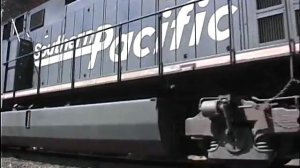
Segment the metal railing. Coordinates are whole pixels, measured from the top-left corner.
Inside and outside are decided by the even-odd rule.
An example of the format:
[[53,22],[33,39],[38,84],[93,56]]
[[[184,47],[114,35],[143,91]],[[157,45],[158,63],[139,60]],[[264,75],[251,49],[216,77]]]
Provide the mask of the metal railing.
[[[6,72],[7,74],[8,64],[16,61],[25,57],[31,56],[38,53],[39,57],[38,73],[37,94],[41,93],[40,92],[41,84],[41,71],[42,53],[47,50],[64,45],[69,43],[73,43],[74,45],[72,52],[73,52],[71,68],[72,68],[71,75],[71,88],[74,89],[75,79],[75,61],[77,45],[77,41],[86,37],[111,29],[118,28],[119,30],[119,44],[121,44],[122,38],[122,26],[127,24],[147,18],[154,16],[158,16],[158,31],[157,35],[158,43],[158,57],[159,73],[161,76],[163,72],[162,67],[163,69],[161,46],[162,46],[161,37],[162,37],[161,32],[162,14],[165,12],[180,8],[188,5],[195,4],[203,0],[197,0],[178,5],[162,10],[157,11],[143,16],[119,23],[103,29],[87,34],[84,35],[71,40],[65,41],[55,45],[36,51],[26,54],[10,60],[9,60],[2,64],[7,67],[6,68],[5,74]],[[117,71],[118,81],[122,80],[121,79],[122,72],[121,61],[121,45],[119,45],[118,52],[118,67]],[[12,97],[15,97],[15,86],[12,91],[13,91],[14,96]],[[5,79],[5,84],[7,81],[7,79]],[[232,0],[228,0],[228,2],[230,1]]]

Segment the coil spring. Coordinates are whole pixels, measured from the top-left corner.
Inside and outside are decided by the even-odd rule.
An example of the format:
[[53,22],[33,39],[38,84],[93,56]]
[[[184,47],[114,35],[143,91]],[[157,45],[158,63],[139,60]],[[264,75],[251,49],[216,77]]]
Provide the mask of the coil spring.
[[264,141],[256,141],[255,144],[255,148],[257,151],[266,152],[272,151],[272,148],[270,147],[268,142]]
[[208,151],[208,152],[212,152],[218,149],[219,145],[217,141],[211,141],[210,144]]

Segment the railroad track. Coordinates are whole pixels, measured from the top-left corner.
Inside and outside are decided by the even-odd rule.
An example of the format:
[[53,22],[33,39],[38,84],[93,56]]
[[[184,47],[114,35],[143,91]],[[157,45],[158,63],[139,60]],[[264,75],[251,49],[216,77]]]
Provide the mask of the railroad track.
[[[61,167],[68,168],[87,167],[91,168],[95,167],[106,168],[226,168],[226,163],[222,165],[211,164],[204,160],[200,161],[191,161],[183,160],[185,161],[175,160],[152,160],[136,159],[132,159],[130,156],[126,157],[106,156],[84,155],[65,154],[57,153],[53,153],[38,151],[28,151],[11,149],[1,150],[1,168],[13,168],[17,167],[28,168],[63,168]],[[287,165],[283,168],[299,168],[299,166],[291,165]]]
[[[41,167],[46,167],[49,165],[55,165],[54,167],[90,167],[113,168],[118,168],[122,167],[127,168],[162,168],[166,167],[171,168],[187,167],[192,168],[201,166],[202,167],[208,167],[204,161],[199,162],[185,161],[163,160],[154,160],[134,159],[130,158],[130,156],[126,157],[110,156],[81,155],[67,154],[43,152],[39,151],[38,152],[34,151],[27,151],[7,149],[1,152],[1,159],[5,158],[5,159],[9,158],[12,160],[18,160],[23,162],[27,161],[36,163]],[[7,168],[4,164],[1,168]]]

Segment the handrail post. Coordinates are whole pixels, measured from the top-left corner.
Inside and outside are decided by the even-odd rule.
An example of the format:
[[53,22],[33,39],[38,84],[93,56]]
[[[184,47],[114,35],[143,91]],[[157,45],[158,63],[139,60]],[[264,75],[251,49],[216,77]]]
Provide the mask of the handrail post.
[[230,62],[231,64],[235,64],[236,62],[235,54],[234,41],[233,24],[232,6],[232,0],[229,0],[227,1],[228,5],[228,18],[229,34],[229,45],[227,49],[230,53]]
[[119,83],[121,80],[122,71],[121,58],[122,42],[122,26],[121,24],[119,28],[119,32],[118,35],[119,33],[118,46],[118,64],[117,75],[117,79]]
[[74,89],[75,87],[75,63],[76,53],[77,39],[74,39],[73,42],[74,44],[73,47],[74,45],[73,49],[72,64],[72,68],[71,75],[72,73],[71,85],[71,89]]
[[10,47],[11,43],[12,42],[8,41],[7,49],[6,56],[5,69],[4,80],[3,93],[7,92],[7,85],[8,71],[8,65],[9,63],[8,62],[10,54]]
[[290,53],[289,60],[289,64],[290,78],[293,79],[294,79],[295,75],[294,64],[294,58],[296,54],[296,44],[293,38],[295,36],[292,33],[292,28],[290,18],[292,18],[291,15],[289,8],[290,9],[292,8],[290,2],[286,0],[284,0],[285,13],[287,29],[287,35],[289,46]]
[[290,78],[293,79],[295,78],[294,61],[294,60],[296,53],[296,44],[294,40],[292,39],[290,39],[289,42],[290,53],[289,62],[290,74]]
[[163,75],[163,66],[162,51],[162,13],[160,13],[158,17],[158,43],[157,49],[158,53],[158,61],[159,75]]
[[[15,104],[15,97],[16,87],[16,83],[18,76],[16,75],[16,71],[17,63],[15,63],[15,67],[14,76],[13,89],[13,101]],[[15,62],[16,62],[16,61],[15,60]]]
[[37,94],[40,94],[41,82],[41,69],[42,55],[42,51],[39,51],[39,59],[38,74],[38,81],[37,90]]

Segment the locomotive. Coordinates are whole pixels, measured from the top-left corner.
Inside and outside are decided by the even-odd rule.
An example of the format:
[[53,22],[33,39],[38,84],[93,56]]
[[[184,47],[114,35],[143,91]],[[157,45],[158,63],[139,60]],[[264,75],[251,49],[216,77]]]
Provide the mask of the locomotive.
[[32,148],[39,150],[72,153],[127,156],[138,158],[206,159],[219,162],[231,160],[233,164],[240,161],[251,161],[267,165],[273,164],[278,166],[299,157],[299,138],[300,57],[299,36],[300,13],[299,0],[154,0],[51,0],[12,19],[1,25],[2,38],[1,91],[1,146],[8,147]]

